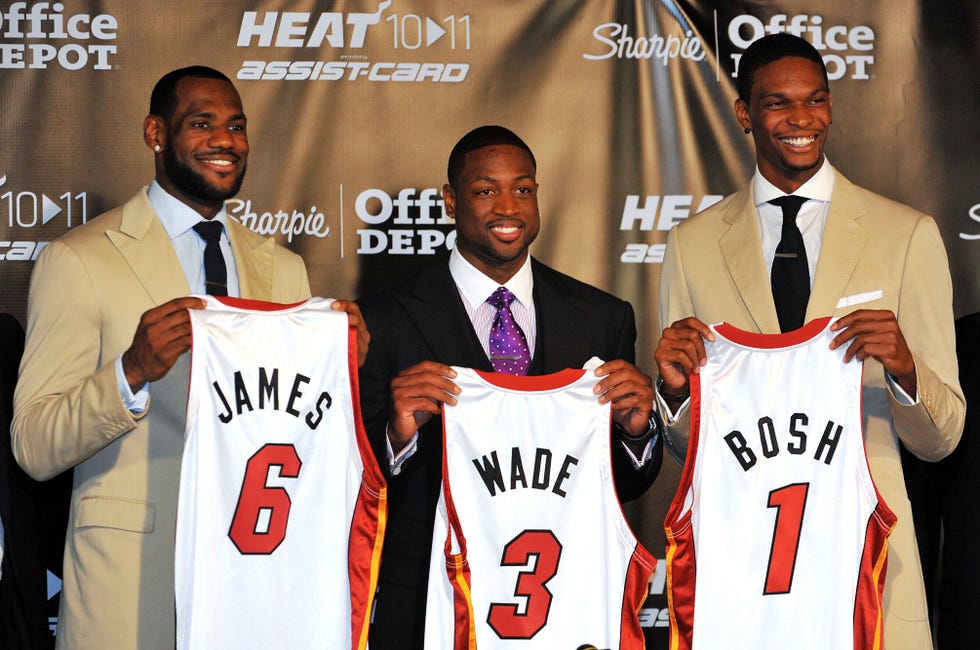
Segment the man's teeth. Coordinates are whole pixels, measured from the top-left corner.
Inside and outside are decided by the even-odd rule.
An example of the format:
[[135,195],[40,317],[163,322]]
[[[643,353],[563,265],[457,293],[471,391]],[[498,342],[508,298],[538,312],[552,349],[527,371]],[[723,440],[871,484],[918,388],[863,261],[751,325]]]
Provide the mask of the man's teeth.
[[782,138],[781,141],[795,147],[802,147],[807,146],[815,141],[816,137],[814,136],[810,136],[808,137]]
[[493,229],[499,231],[503,233],[511,233],[517,231],[518,229],[517,227],[509,226],[494,226]]
[[230,166],[233,164],[231,161],[223,160],[205,160],[206,163],[214,165],[223,166]]

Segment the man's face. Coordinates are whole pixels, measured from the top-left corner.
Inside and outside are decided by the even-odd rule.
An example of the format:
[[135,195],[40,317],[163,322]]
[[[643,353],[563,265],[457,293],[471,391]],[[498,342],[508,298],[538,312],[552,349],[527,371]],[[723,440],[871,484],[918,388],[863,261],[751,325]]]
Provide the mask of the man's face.
[[457,180],[457,187],[444,186],[443,192],[446,214],[456,219],[456,246],[463,257],[486,275],[502,283],[511,277],[525,261],[529,247],[539,232],[539,216],[534,167],[528,154],[519,147],[511,145],[492,145],[468,152],[464,159],[464,165]]
[[[178,106],[166,125],[166,135],[163,147],[163,170],[157,169],[157,179],[164,188],[206,216],[213,216],[224,201],[237,194],[244,178],[249,147],[246,132],[246,121],[238,93],[231,84],[223,80],[199,78],[184,78],[177,83]],[[210,215],[198,208],[203,206]]]
[[832,98],[820,68],[815,62],[796,56],[779,59],[760,68],[755,73],[748,105],[739,98],[734,106],[741,126],[752,128],[758,168],[765,178],[787,193],[792,192],[812,176],[822,164],[824,147],[831,120]]

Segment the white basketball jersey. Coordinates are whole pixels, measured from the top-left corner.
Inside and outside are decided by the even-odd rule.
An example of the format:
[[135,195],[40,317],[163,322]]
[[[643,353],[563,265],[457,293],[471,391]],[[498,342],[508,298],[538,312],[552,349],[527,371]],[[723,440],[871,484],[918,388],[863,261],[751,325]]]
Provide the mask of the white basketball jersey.
[[433,539],[425,630],[426,648],[450,649],[531,648],[643,648],[644,642],[637,615],[656,561],[637,541],[624,518],[613,484],[610,453],[610,405],[601,405],[592,390],[597,378],[585,370],[567,370],[547,376],[522,377],[457,368],[458,405],[443,407],[444,447],[443,481]]
[[316,298],[294,305],[204,296],[208,308],[190,311],[192,329],[191,374],[178,507],[175,568],[178,648],[365,648],[368,616],[375,586],[386,512],[386,486],[366,439],[359,413],[356,338],[345,313],[331,310],[331,300]]
[[668,583],[672,649],[865,649],[881,647],[881,603],[887,556],[887,538],[896,520],[877,492],[867,465],[861,413],[862,364],[856,360],[843,364],[844,348],[829,349],[835,334],[829,328],[829,317],[784,334],[766,335],[744,332],[726,324],[712,326],[717,340],[706,343],[707,365],[691,377],[691,437],[679,487],[666,516]]

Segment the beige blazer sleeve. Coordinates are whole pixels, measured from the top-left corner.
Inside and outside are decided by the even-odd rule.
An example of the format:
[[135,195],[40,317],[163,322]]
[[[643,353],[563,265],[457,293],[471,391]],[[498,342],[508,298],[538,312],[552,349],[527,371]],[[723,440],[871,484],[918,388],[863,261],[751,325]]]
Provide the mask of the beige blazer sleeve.
[[[156,222],[144,193],[143,204],[131,202],[47,245],[35,265],[29,285],[27,339],[15,396],[15,412],[12,428],[12,447],[19,464],[33,477],[42,481],[80,463],[123,434],[134,429],[139,420],[126,409],[119,394],[113,363],[130,344],[141,314],[155,305],[188,292],[187,284],[163,227],[146,220],[140,239],[121,235],[118,227],[125,211],[143,211]],[[140,281],[145,272],[155,279],[150,285]],[[146,270],[125,265],[127,256]],[[121,248],[114,240],[123,240]],[[165,282],[171,289],[161,289]]]
[[[82,462],[120,436],[134,429],[145,414],[133,415],[124,406],[117,387],[114,367],[115,359],[130,346],[141,315],[148,309],[190,292],[170,241],[142,191],[126,204],[52,242],[40,255],[32,274],[28,304],[27,341],[15,397],[15,415],[12,427],[12,446],[19,463],[34,478],[42,481]],[[311,296],[303,258],[229,220],[229,236],[236,259],[242,297],[278,302],[298,302]]]

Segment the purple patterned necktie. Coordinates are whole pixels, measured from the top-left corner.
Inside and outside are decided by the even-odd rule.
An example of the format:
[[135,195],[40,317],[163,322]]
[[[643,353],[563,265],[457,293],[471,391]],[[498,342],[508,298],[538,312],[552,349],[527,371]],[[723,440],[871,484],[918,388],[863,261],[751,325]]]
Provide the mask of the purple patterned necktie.
[[489,343],[490,358],[494,371],[514,375],[526,375],[530,364],[530,354],[525,335],[516,322],[510,308],[510,304],[514,301],[515,295],[504,287],[500,287],[485,301],[497,309],[490,332]]

